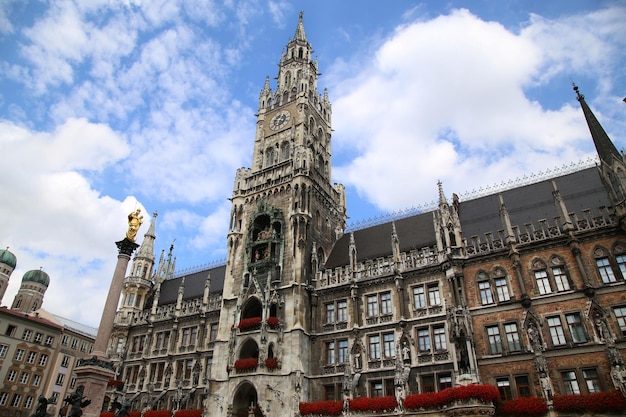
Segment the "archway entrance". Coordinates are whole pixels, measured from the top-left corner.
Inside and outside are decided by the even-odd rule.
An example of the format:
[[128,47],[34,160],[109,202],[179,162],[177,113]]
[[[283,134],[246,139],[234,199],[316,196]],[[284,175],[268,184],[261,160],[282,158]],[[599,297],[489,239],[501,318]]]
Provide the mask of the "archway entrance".
[[258,396],[255,388],[250,382],[243,382],[237,389],[233,398],[233,416],[238,417],[247,417],[251,416],[258,417],[263,417],[263,414],[258,406]]

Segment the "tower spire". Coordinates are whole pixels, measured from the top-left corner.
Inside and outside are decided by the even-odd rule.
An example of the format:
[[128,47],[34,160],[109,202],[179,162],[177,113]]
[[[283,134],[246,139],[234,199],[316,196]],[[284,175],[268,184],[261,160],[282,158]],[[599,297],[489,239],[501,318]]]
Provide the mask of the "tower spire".
[[577,85],[573,83],[573,89],[577,95],[577,99],[581,106],[599,157],[602,161],[610,166],[613,166],[614,158],[620,161],[623,160],[622,156],[617,149],[587,104],[584,95],[581,94]]
[[304,29],[303,22],[303,13],[304,12],[300,11],[299,16],[299,21],[295,32],[294,39],[295,40],[307,41]]

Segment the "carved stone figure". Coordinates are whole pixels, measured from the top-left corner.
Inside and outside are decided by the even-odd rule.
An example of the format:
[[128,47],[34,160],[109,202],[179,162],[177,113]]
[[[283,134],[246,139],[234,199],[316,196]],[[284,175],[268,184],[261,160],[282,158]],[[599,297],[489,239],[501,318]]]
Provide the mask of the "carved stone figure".
[[91,404],[91,400],[85,399],[83,394],[84,390],[84,385],[79,385],[76,390],[76,391],[67,396],[63,401],[70,405],[70,411],[67,417],[82,417],[82,409],[90,404]]
[[49,403],[48,399],[42,395],[41,394],[38,398],[38,404],[35,413],[32,414],[31,417],[47,417],[51,416],[47,413],[47,407]]

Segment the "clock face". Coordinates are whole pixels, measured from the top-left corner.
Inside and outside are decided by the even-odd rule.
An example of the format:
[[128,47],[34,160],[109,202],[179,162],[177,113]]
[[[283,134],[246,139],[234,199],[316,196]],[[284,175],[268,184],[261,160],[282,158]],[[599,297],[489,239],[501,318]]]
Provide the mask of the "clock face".
[[275,130],[285,126],[289,120],[290,118],[290,113],[287,111],[282,111],[273,118],[270,123],[270,129]]

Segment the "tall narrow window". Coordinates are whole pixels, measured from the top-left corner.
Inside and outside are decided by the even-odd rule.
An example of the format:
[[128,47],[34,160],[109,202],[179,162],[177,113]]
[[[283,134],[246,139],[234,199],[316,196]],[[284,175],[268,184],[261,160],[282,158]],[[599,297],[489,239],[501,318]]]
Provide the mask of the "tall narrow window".
[[418,343],[419,351],[422,352],[430,352],[431,346],[429,329],[427,328],[425,329],[419,329],[418,332]]
[[586,338],[580,314],[578,313],[566,314],[566,320],[568,324],[572,337],[573,343],[583,343],[587,341]]
[[496,383],[500,396],[503,401],[510,400],[512,397],[510,385],[510,382],[508,378],[496,378]]
[[622,335],[626,335],[626,306],[619,306],[621,307],[616,307],[613,309],[620,329],[622,334]]
[[516,323],[508,323],[504,325],[504,328],[507,340],[508,347],[510,352],[517,352],[521,351],[521,344],[519,339],[519,335]]
[[392,333],[385,333],[387,334],[383,334],[383,339],[384,357],[387,358],[391,358],[395,356],[395,349],[394,334]]
[[336,343],[338,343],[338,362],[341,363],[346,363],[348,360],[348,341],[344,339],[345,340],[340,340]]
[[530,397],[531,395],[529,379],[527,375],[521,375],[515,377],[515,385],[516,383],[518,397]]
[[435,350],[445,350],[447,349],[447,345],[445,332],[445,328],[442,326],[440,327],[434,327],[433,330],[433,338],[434,346]]
[[368,317],[373,317],[378,316],[378,300],[376,295],[371,295],[367,297],[367,313]]
[[441,303],[439,288],[438,284],[432,284],[428,286],[429,299],[429,303],[431,306],[440,305]]
[[617,255],[616,258],[617,263],[623,278],[626,278],[626,255],[622,254],[623,255]]
[[335,343],[336,342],[332,341],[326,343],[326,363],[327,365],[331,365],[335,363],[336,362],[335,353]]
[[380,337],[377,335],[373,335],[369,337],[369,347],[370,359],[374,360],[382,358],[381,357]]
[[502,344],[498,326],[487,326],[487,332],[490,349],[491,354],[497,354],[502,353]]
[[616,278],[614,274],[613,270],[610,265],[608,257],[605,257],[596,259],[596,264],[599,272],[602,279],[603,283],[611,283],[616,282]]
[[510,296],[507,281],[505,277],[499,277],[501,278],[496,278],[494,279],[494,283],[496,288],[496,292],[498,297],[498,301],[501,302],[508,301],[510,300]]
[[335,307],[334,303],[328,303],[330,304],[326,304],[326,323],[334,323],[335,321]]
[[346,322],[347,320],[347,300],[337,301],[337,322]]
[[601,390],[599,377],[596,369],[583,369],[583,375],[588,392],[591,393],[600,392]]
[[561,373],[562,378],[566,393],[567,395],[579,394],[581,393],[579,385],[574,371],[566,371]]
[[552,317],[547,319],[549,329],[553,345],[557,346],[566,344],[566,341],[561,321],[559,317]]
[[380,293],[381,313],[383,315],[388,315],[392,314],[391,292],[386,292],[381,294]]
[[571,289],[567,276],[563,267],[559,266],[552,268],[553,275],[557,287],[557,291],[566,291]]
[[490,285],[489,281],[483,281],[478,283],[481,301],[483,305],[492,304],[494,303]]
[[539,270],[535,272],[535,277],[538,289],[540,294],[545,295],[543,294],[548,294],[552,292],[552,290],[548,275],[546,270]]
[[415,308],[422,308],[426,307],[426,303],[425,299],[424,288],[423,286],[418,286],[413,288],[413,294],[414,304]]

